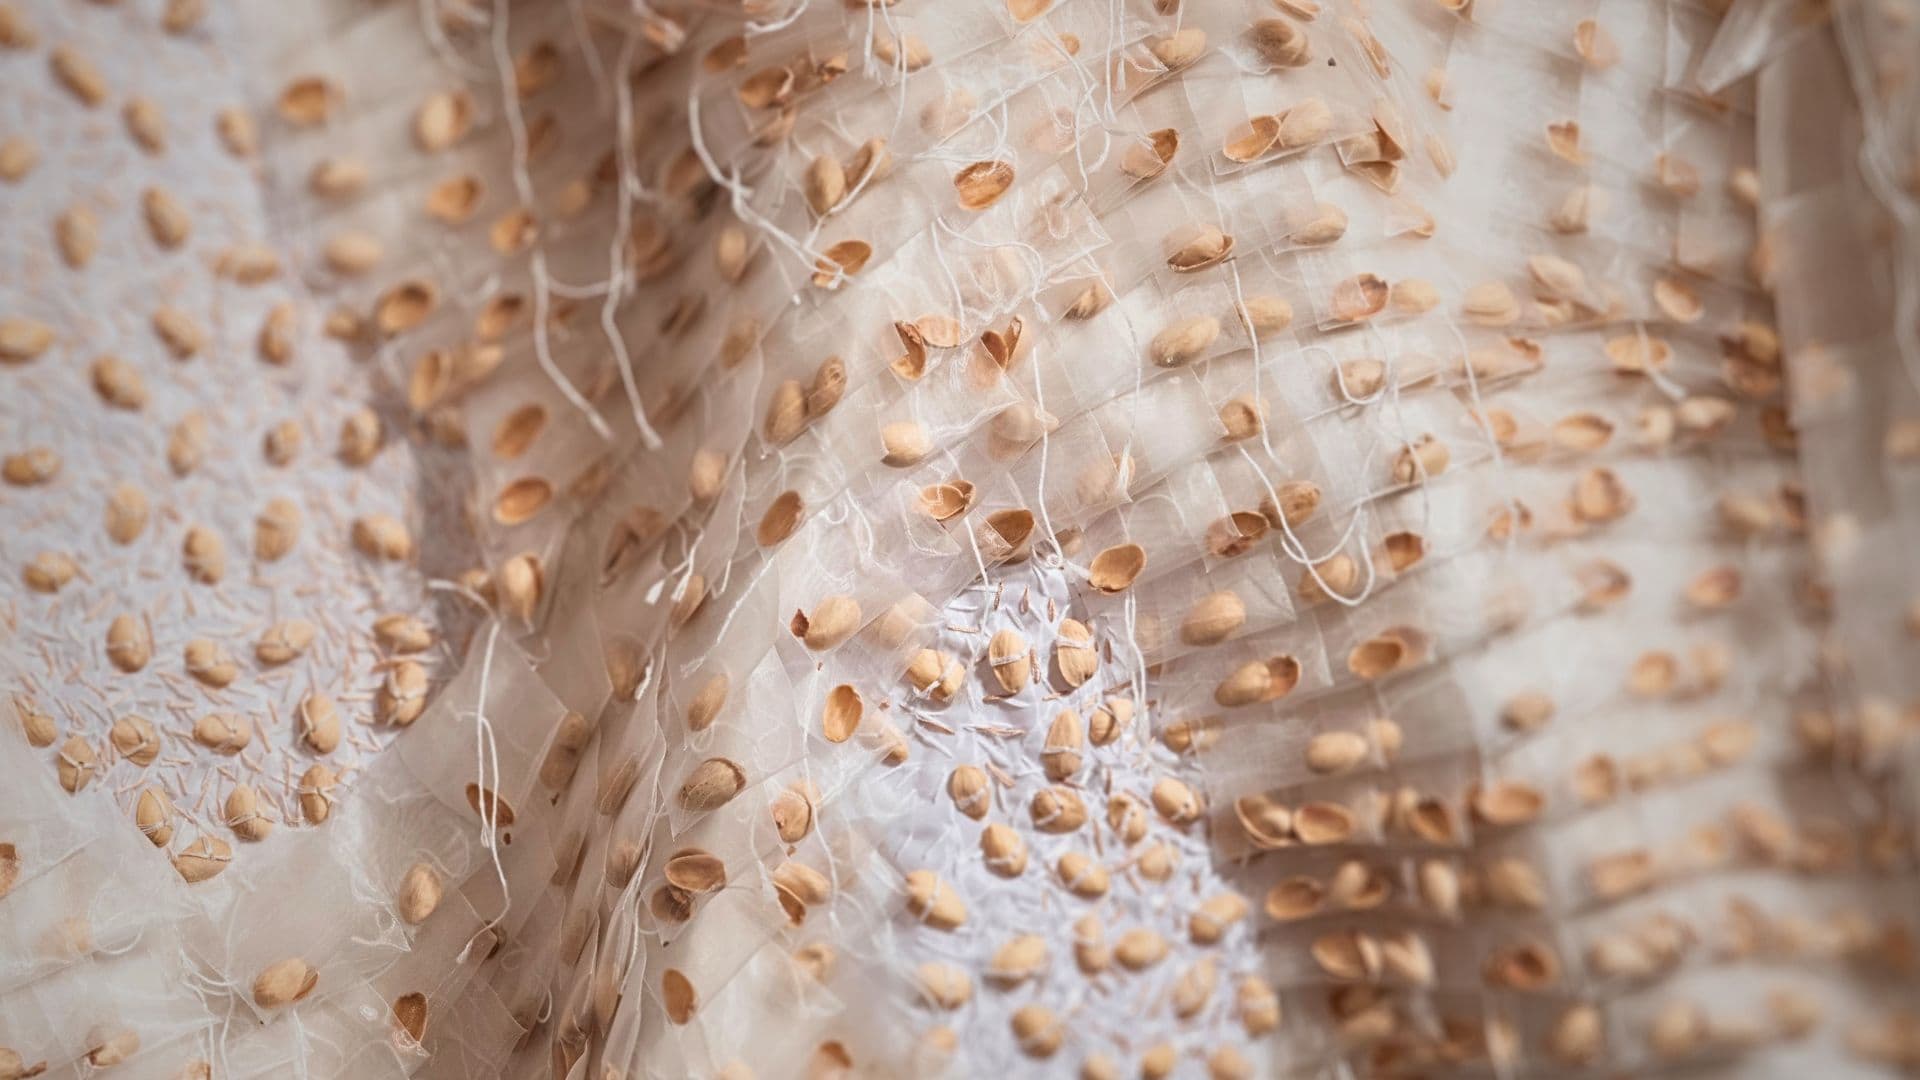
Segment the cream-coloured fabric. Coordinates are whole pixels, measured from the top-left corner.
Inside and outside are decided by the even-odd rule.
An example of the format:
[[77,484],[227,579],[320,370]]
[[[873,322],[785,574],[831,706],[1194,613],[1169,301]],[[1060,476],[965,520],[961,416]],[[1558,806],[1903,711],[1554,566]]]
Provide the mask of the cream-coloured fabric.
[[[13,711],[0,823],[17,875],[0,897],[0,1046],[59,1075],[123,1056],[123,1075],[348,1076],[1266,1075],[1600,1069],[1839,1075],[1913,1063],[1909,728],[1913,327],[1912,4],[1665,0],[975,4],[659,10],[614,3],[328,3],[279,7],[12,2],[2,23],[0,133],[40,148],[12,195],[0,320],[54,343],[5,355],[4,454],[56,451],[59,474],[1,488]],[[153,519],[126,545],[102,532],[103,500],[122,476],[147,492]],[[253,559],[256,516],[281,492],[305,510],[290,554]],[[215,330],[198,356],[173,360],[149,323],[162,302]],[[79,202],[99,221],[100,250],[81,268],[62,262],[55,216]],[[120,354],[151,389],[143,409],[112,405],[88,365]],[[190,241],[157,247],[145,188],[171,191],[193,218]],[[323,753],[296,726],[312,692],[333,698],[348,736]],[[142,95],[168,117],[165,152],[141,151],[119,111]],[[209,689],[184,662],[196,636],[236,657],[232,685]],[[122,611],[152,633],[151,659],[126,673],[107,638]],[[204,463],[169,464],[170,429],[193,410],[210,420]],[[296,312],[290,363],[262,361],[261,325],[282,299]],[[129,714],[152,721],[163,750],[143,767],[109,733]],[[382,419],[378,456],[340,451],[340,424],[364,407]],[[313,624],[314,642],[282,664],[259,638],[290,617]],[[268,464],[260,439],[289,417],[306,436],[288,465]],[[214,114],[231,103],[257,126],[258,148],[236,154]],[[220,581],[182,544],[197,523],[226,542]],[[172,793],[171,837],[131,820],[152,787]],[[74,575],[48,592],[41,552],[71,555]],[[181,858],[203,834],[232,853]]]

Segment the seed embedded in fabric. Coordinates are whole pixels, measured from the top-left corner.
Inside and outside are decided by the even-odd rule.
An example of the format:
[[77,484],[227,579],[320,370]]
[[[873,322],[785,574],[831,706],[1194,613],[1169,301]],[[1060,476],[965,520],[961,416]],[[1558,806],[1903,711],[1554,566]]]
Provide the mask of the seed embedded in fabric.
[[124,613],[115,617],[109,626],[106,637],[107,658],[120,671],[131,674],[144,668],[152,655],[152,643],[151,634],[144,620],[133,615]]
[[1049,778],[1056,781],[1063,781],[1079,771],[1082,760],[1081,751],[1084,745],[1084,728],[1080,717],[1073,709],[1066,709],[1057,713],[1049,728],[1041,754],[1044,769]]
[[1027,1004],[1016,1010],[1009,1021],[1016,1043],[1022,1052],[1033,1058],[1046,1059],[1057,1053],[1065,1039],[1065,1026],[1054,1010],[1038,1004]]
[[886,465],[897,468],[909,467],[922,461],[933,448],[933,442],[923,426],[914,421],[896,421],[883,426],[880,434],[884,452],[881,460]]
[[1149,346],[1149,354],[1154,363],[1161,367],[1176,367],[1186,364],[1200,356],[1217,340],[1221,328],[1217,319],[1209,315],[1202,315],[1175,322],[1155,335]]
[[1179,826],[1191,824],[1199,819],[1202,809],[1200,800],[1185,783],[1172,777],[1162,777],[1153,787],[1151,797],[1154,807],[1169,823]]
[[991,673],[1003,692],[1009,695],[1018,695],[1030,684],[1032,672],[1032,650],[1025,638],[1013,628],[1003,628],[995,633],[988,645],[988,660]]
[[160,749],[158,736],[151,722],[140,716],[124,716],[115,721],[110,731],[110,741],[123,758],[140,767],[146,767],[156,759]]
[[28,562],[22,571],[22,581],[32,590],[44,593],[56,593],[73,579],[78,573],[78,564],[67,554],[55,552],[42,552]]
[[973,211],[983,210],[998,200],[1014,182],[1014,169],[1009,163],[1001,161],[981,161],[968,165],[955,174],[953,182],[962,208]]
[[381,685],[375,692],[374,711],[376,721],[391,726],[403,727],[415,722],[424,711],[426,704],[427,676],[425,668],[416,661],[403,660],[387,666]]
[[814,286],[829,290],[838,288],[846,279],[859,273],[872,257],[873,250],[870,244],[859,240],[839,241],[828,248],[815,266],[811,281]]
[[968,918],[966,905],[952,887],[931,870],[921,869],[910,872],[906,877],[907,908],[919,921],[936,929],[952,930],[964,924]]
[[704,812],[717,809],[730,801],[744,789],[746,782],[745,770],[729,759],[716,757],[707,759],[695,768],[680,788],[677,801],[683,809],[694,812]]
[[1257,160],[1273,148],[1279,138],[1281,130],[1281,115],[1262,115],[1253,117],[1235,129],[1223,146],[1223,154],[1231,162],[1243,164]]
[[1183,235],[1187,236],[1167,259],[1167,266],[1176,273],[1192,273],[1217,265],[1232,253],[1235,243],[1234,238],[1212,225],[1186,229]]
[[27,363],[37,359],[51,346],[55,339],[55,334],[52,328],[46,324],[30,318],[15,316],[0,318],[0,362],[15,365]]
[[1072,619],[1064,619],[1058,628],[1055,647],[1055,664],[1067,686],[1076,688],[1082,685],[1095,674],[1098,668],[1098,656],[1092,646],[1092,633],[1084,624]]
[[1121,156],[1120,167],[1123,173],[1140,181],[1151,180],[1163,173],[1177,153],[1180,141],[1179,132],[1173,128],[1164,128],[1147,133],[1144,141],[1131,142]]
[[276,666],[288,663],[305,653],[317,636],[317,631],[311,622],[300,619],[281,620],[269,628],[256,643],[255,651],[256,659],[265,666]]
[[320,975],[305,960],[297,957],[279,961],[264,968],[256,977],[252,985],[252,995],[255,1003],[264,1009],[273,1009],[296,1003],[310,994],[317,984]]
[[1037,934],[1019,934],[1005,942],[996,950],[988,964],[986,972],[987,977],[1005,986],[1016,985],[1044,973],[1048,960],[1046,940]]
[[842,684],[830,689],[822,711],[822,733],[828,742],[841,743],[852,737],[859,725],[864,708],[859,693],[850,685]]
[[1125,591],[1145,568],[1147,557],[1145,550],[1137,544],[1123,544],[1105,549],[1095,556],[1090,565],[1089,584],[1097,591],[1111,595]]
[[61,787],[70,794],[76,793],[85,788],[99,771],[98,756],[90,743],[82,736],[72,735],[62,745],[57,756],[56,769]]
[[273,821],[260,813],[258,797],[251,786],[243,784],[235,786],[224,803],[224,823],[242,840],[253,842],[264,840],[271,832]]
[[[173,836],[173,805],[165,790],[157,786],[151,786],[142,790],[136,804],[134,818],[136,825],[144,837],[156,847],[165,848]],[[0,888],[0,895],[4,895],[5,890]]]
[[920,964],[916,971],[916,979],[922,996],[929,1002],[939,1008],[951,1011],[961,1008],[972,998],[972,980],[966,970],[955,965],[933,962]]

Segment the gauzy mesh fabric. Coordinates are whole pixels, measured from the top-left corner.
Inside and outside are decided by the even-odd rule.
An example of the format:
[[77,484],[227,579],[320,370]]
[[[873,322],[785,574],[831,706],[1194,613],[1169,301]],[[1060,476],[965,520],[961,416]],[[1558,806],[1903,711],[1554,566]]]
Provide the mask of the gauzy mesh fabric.
[[296,5],[0,0],[0,563],[0,672],[10,698],[0,799],[0,1076],[313,1077],[1349,1076],[1606,1074],[1870,1075],[1919,1067],[1913,938],[1920,334],[1920,6],[1908,0],[1157,0],[649,5],[608,0],[328,0]]

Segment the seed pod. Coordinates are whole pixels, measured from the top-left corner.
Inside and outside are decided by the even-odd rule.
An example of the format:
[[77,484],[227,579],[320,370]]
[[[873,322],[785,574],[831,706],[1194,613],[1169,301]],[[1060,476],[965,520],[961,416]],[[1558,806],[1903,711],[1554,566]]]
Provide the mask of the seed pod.
[[140,767],[149,766],[155,759],[160,749],[159,739],[151,722],[140,716],[126,716],[115,721],[110,732],[110,741],[123,758]]
[[1344,843],[1354,832],[1354,819],[1351,811],[1337,803],[1309,802],[1301,806],[1293,816],[1293,832],[1303,842],[1310,845]]
[[665,878],[676,887],[695,894],[714,891],[724,887],[727,880],[725,864],[719,857],[700,849],[682,849],[670,857],[664,871]]
[[961,207],[971,211],[983,210],[998,200],[1014,181],[1014,168],[1004,161],[981,161],[968,165],[955,174],[953,181]]
[[1055,663],[1064,682],[1070,687],[1078,688],[1095,674],[1098,668],[1098,656],[1093,648],[1091,631],[1082,623],[1073,619],[1064,619],[1059,626],[1055,646]]
[[988,777],[978,766],[963,764],[954,769],[947,782],[947,791],[956,808],[965,815],[975,820],[982,820],[990,810],[991,800]]
[[1004,877],[1016,877],[1023,873],[1028,861],[1028,847],[1020,834],[1006,825],[996,823],[988,825],[982,832],[980,844],[986,865],[995,873]]
[[205,881],[223,872],[232,860],[232,848],[224,840],[203,835],[173,857],[173,865],[182,878],[190,884]]
[[77,793],[89,784],[98,771],[98,761],[96,753],[90,743],[80,735],[72,735],[62,744],[57,757],[57,773],[60,784],[68,793]]
[[861,626],[861,611],[857,601],[847,595],[831,595],[822,600],[810,615],[797,610],[790,624],[790,630],[809,650],[820,651],[832,649],[847,641]]
[[260,813],[258,798],[251,786],[242,784],[235,787],[224,802],[224,822],[238,838],[247,841],[263,841],[271,832],[273,821]]
[[391,726],[404,727],[417,720],[425,709],[428,680],[424,667],[413,660],[402,660],[387,666],[380,686],[375,692],[374,713],[377,721]]
[[847,278],[857,274],[863,269],[872,256],[871,244],[858,240],[840,241],[829,247],[815,266],[815,271],[811,279],[813,286],[830,290],[838,288]]
[[1024,637],[1013,628],[1003,628],[995,633],[988,645],[988,657],[991,672],[1004,693],[1011,695],[1019,694],[1030,683],[1032,666],[1031,649]]
[[135,812],[135,823],[145,838],[156,847],[165,848],[173,837],[173,805],[163,788],[151,786],[142,790],[137,802]]
[[706,759],[691,772],[678,793],[678,802],[683,809],[694,812],[703,812],[717,809],[733,799],[746,785],[746,776],[742,767],[728,759],[716,757]]
[[310,994],[317,984],[320,975],[303,959],[296,957],[277,962],[263,969],[252,983],[253,1000],[263,1009],[273,1009],[298,1002]]
[[1446,445],[1430,434],[1423,434],[1417,441],[1403,446],[1395,457],[1392,470],[1392,477],[1395,484],[1406,485],[1425,481],[1441,474],[1446,468],[1450,460],[1450,453]]
[[1041,754],[1044,769],[1049,778],[1061,782],[1078,772],[1082,763],[1081,750],[1084,744],[1084,732],[1080,716],[1073,709],[1064,709],[1056,715],[1050,726]]

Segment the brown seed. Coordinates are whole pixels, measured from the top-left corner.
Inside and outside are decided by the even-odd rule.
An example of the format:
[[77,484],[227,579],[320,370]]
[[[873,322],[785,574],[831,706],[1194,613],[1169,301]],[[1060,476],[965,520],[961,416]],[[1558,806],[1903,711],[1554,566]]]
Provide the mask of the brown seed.
[[1253,117],[1241,125],[1235,128],[1223,147],[1223,154],[1230,161],[1243,164],[1257,160],[1273,149],[1279,139],[1282,125],[1282,115],[1262,115]]
[[314,753],[329,754],[337,747],[340,740],[340,723],[337,709],[332,699],[325,694],[311,693],[303,699],[296,712],[295,725],[298,736]]
[[1029,858],[1027,844],[1018,832],[1003,824],[996,823],[986,826],[981,835],[980,844],[984,860],[989,869],[1002,877],[1016,877],[1023,873]]
[[274,498],[268,502],[254,520],[254,556],[264,562],[276,561],[291,551],[298,541],[302,523],[302,515],[298,505],[288,498]]
[[1539,816],[1545,804],[1545,798],[1539,791],[1526,784],[1515,781],[1500,781],[1473,792],[1471,803],[1475,816],[1486,824],[1496,827],[1506,827],[1529,823]]
[[1385,281],[1368,272],[1341,280],[1332,292],[1331,314],[1338,322],[1357,322],[1370,318],[1384,309],[1389,298],[1390,288]]
[[[156,847],[166,848],[173,835],[173,806],[164,789],[154,786],[143,789],[136,804],[135,822],[144,837]],[[5,889],[0,888],[0,895],[4,895]]]
[[376,413],[369,409],[362,408],[349,415],[342,423],[338,443],[337,453],[343,462],[351,466],[365,465],[379,450],[383,442],[383,427]]
[[71,557],[63,553],[51,552],[42,552],[28,562],[22,571],[22,580],[30,589],[45,593],[54,593],[69,583],[78,572],[78,566]]
[[922,922],[937,929],[952,930],[964,924],[967,918],[967,907],[952,887],[931,870],[922,869],[910,872],[906,877],[907,909]]
[[352,540],[356,549],[369,558],[397,561],[411,559],[414,549],[411,535],[402,523],[390,515],[377,513],[355,518],[351,530]]
[[693,894],[708,892],[724,888],[727,878],[725,864],[719,857],[700,849],[684,849],[674,853],[669,859],[664,871],[667,881],[676,887]]
[[1158,332],[1149,345],[1149,355],[1155,364],[1162,367],[1175,367],[1183,365],[1201,356],[1219,336],[1220,324],[1213,316],[1203,315],[1179,321]]
[[334,800],[334,792],[337,782],[337,776],[331,769],[321,763],[310,766],[302,775],[297,792],[303,815],[308,824],[318,825],[324,823],[330,815]]
[[188,642],[183,651],[184,668],[189,675],[205,685],[220,688],[230,685],[238,675],[238,666],[227,652],[214,642],[207,639],[195,639]]
[[1571,508],[1576,518],[1587,523],[1600,524],[1613,521],[1631,512],[1635,504],[1635,498],[1611,469],[1595,468],[1585,472],[1576,481]]
[[108,659],[119,671],[133,673],[143,669],[151,657],[152,641],[150,632],[144,620],[129,614],[122,614],[115,617],[109,627],[106,637]]
[[976,766],[967,763],[955,768],[948,778],[947,791],[956,808],[974,820],[982,820],[990,809],[991,797],[986,773]]
[[401,613],[391,613],[375,619],[372,628],[375,637],[383,649],[397,653],[418,653],[432,646],[434,638],[432,629],[417,617]]
[[1557,156],[1573,164],[1584,165],[1588,159],[1581,145],[1581,127],[1576,121],[1564,121],[1549,124],[1546,129],[1546,137],[1548,148]]
[[1014,181],[1014,168],[1004,161],[981,161],[968,165],[955,174],[953,181],[962,208],[973,211],[983,210],[998,200]]
[[57,773],[60,784],[68,793],[76,793],[87,786],[98,772],[98,757],[91,744],[80,735],[72,735],[61,745],[57,759]]
[[224,803],[224,821],[238,838],[249,842],[264,840],[270,833],[274,822],[259,812],[259,800],[252,787],[243,784],[235,787]]
[[33,748],[44,748],[52,744],[58,733],[57,727],[51,717],[40,711],[28,700],[16,699],[22,727],[28,742]]
[[277,962],[263,969],[252,983],[253,1000],[263,1009],[273,1009],[298,1002],[310,994],[317,984],[320,975],[303,959],[296,957]]
[[1666,317],[1680,323],[1693,323],[1700,319],[1704,311],[1704,304],[1693,287],[1676,279],[1663,277],[1655,282],[1653,294],[1656,305]]
[[391,337],[415,328],[425,321],[438,305],[438,288],[429,282],[412,278],[391,286],[379,296],[374,308],[374,322],[383,335]]
[[848,240],[836,243],[828,248],[817,263],[811,281],[817,288],[836,289],[848,278],[859,273],[872,257],[871,244],[857,240]]

